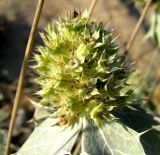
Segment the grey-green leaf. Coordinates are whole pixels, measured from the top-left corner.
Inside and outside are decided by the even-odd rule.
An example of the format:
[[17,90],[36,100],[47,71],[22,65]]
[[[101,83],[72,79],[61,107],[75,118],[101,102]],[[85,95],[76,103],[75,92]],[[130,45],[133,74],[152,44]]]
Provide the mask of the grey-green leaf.
[[143,149],[143,147],[140,141],[140,134],[128,127],[121,124],[117,122],[107,123],[106,122],[101,126],[97,126],[94,122],[85,120],[84,125],[84,129],[82,137],[82,154],[89,153],[87,154],[96,155],[145,155],[145,153]]
[[51,118],[48,118],[38,126],[35,129],[29,138],[21,148],[16,154],[17,155],[62,155],[66,153],[68,153],[69,154],[75,142],[81,128],[81,122],[80,122],[73,127],[68,127],[52,126],[55,124],[55,120]]
[[0,155],[3,155],[5,146],[5,140],[7,136],[7,131],[5,130],[0,129]]
[[157,11],[155,11],[151,17],[151,25],[148,33],[146,37],[149,38],[150,38],[155,41],[158,45],[159,47],[160,45],[160,11],[155,12]]
[[51,113],[48,109],[50,108],[46,109],[47,108],[41,105],[37,105],[35,104],[34,120],[34,121],[35,121],[35,122],[39,124],[39,123],[43,121],[50,116],[52,116],[50,115],[54,112]]
[[[160,146],[159,148],[160,140],[160,126],[159,128],[160,122],[160,118],[155,117],[140,106],[140,103],[136,104],[134,104],[133,108],[137,109],[136,110],[132,110],[132,109],[126,107],[122,109],[117,110],[114,114],[119,120],[121,122],[125,125],[139,133],[141,133],[140,139],[144,149],[147,155],[160,155]],[[148,131],[147,130],[149,129],[148,133],[144,131]],[[143,133],[145,134],[142,134]]]

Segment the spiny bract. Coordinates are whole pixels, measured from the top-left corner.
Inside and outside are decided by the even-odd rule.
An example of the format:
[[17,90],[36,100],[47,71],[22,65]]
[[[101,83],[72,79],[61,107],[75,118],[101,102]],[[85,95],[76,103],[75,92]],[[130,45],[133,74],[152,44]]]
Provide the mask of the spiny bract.
[[124,58],[117,55],[118,46],[115,45],[111,37],[112,33],[112,29],[104,29],[103,24],[97,24],[89,19],[86,11],[83,15],[79,15],[75,17],[69,16],[60,20],[54,25],[49,25],[43,34],[41,34],[44,42],[44,46],[37,46],[38,54],[35,54],[35,59],[37,63],[34,68],[40,76],[35,81],[41,86],[41,90],[36,93],[42,97],[40,104],[51,107],[55,109],[53,116],[59,119],[61,125],[66,124],[73,124],[78,121],[80,117],[91,118],[98,124],[103,119],[109,121],[115,118],[111,113],[111,109],[131,104],[130,100],[132,91],[126,82],[130,73],[126,68]]

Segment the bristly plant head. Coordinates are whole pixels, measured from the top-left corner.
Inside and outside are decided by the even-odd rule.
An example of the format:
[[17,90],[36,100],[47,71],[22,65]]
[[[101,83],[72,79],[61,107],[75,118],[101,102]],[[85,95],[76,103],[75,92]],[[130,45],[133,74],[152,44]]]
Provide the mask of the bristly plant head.
[[[128,62],[125,62],[125,56],[118,55],[118,47],[114,42],[116,38],[112,38],[112,30],[104,28],[103,24],[98,24],[90,20],[87,11],[82,16],[74,11],[74,16],[68,15],[64,18],[60,18],[56,24],[49,25],[41,35],[45,45],[37,47],[37,52],[34,58],[36,62],[34,68],[38,75],[34,82],[40,85],[40,89],[37,93],[41,98],[40,102],[35,104],[36,109],[34,117],[37,122],[34,131],[17,153],[18,155],[31,154],[38,155],[51,154],[55,155],[66,154],[95,155],[122,155],[120,154],[134,155],[159,154],[159,124],[160,120],[154,117],[148,113],[137,104],[132,106],[130,109],[128,108],[136,96],[132,91],[130,84],[134,84],[134,77],[130,75],[132,71]],[[150,132],[151,127],[154,131]],[[118,121],[113,121],[117,118]],[[148,134],[144,133],[151,132]]]
[[132,98],[132,91],[130,87],[127,83],[128,77],[130,74],[125,62],[124,57],[118,55],[118,46],[113,42],[112,33],[112,29],[105,29],[103,24],[97,24],[89,19],[87,12],[82,15],[77,15],[73,17],[69,15],[64,18],[60,18],[58,22],[47,27],[44,33],[40,33],[44,42],[44,46],[38,46],[37,49],[38,52],[34,58],[37,63],[34,67],[39,76],[39,77],[34,80],[39,84],[41,89],[36,93],[41,96],[40,104],[54,108],[53,117],[59,120],[58,124],[62,125],[66,124],[73,125],[82,117],[88,118],[94,120],[96,124],[100,124],[102,120],[110,121],[116,118],[110,113],[114,108],[118,108],[130,105]]

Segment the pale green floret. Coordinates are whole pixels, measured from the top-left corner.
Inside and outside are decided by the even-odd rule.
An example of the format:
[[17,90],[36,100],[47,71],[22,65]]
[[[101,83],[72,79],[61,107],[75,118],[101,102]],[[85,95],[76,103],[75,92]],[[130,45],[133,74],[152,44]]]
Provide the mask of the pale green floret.
[[54,118],[63,118],[68,124],[72,124],[79,120],[80,117],[85,117],[93,119],[98,124],[102,119],[111,120],[115,117],[110,113],[113,108],[122,107],[131,103],[131,92],[130,88],[126,83],[127,80],[130,73],[126,69],[124,59],[117,54],[118,47],[112,42],[111,34],[112,30],[108,29],[109,30],[104,29],[103,25],[91,21],[85,16],[78,16],[75,18],[69,16],[61,20],[57,24],[48,26],[44,33],[41,34],[44,42],[44,46],[38,46],[37,50],[40,52],[34,56],[37,63],[34,67],[39,76],[35,81],[41,86],[41,90],[37,92],[42,98],[40,102],[41,104],[55,108]]

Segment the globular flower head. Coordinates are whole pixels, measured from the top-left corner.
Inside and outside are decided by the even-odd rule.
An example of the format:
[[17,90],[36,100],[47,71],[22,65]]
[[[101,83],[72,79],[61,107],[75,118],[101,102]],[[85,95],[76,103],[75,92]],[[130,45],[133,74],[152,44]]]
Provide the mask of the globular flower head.
[[33,67],[40,76],[34,80],[40,85],[41,89],[36,93],[41,96],[40,104],[51,107],[55,109],[54,117],[59,119],[62,124],[73,124],[78,121],[80,117],[92,118],[98,124],[103,119],[109,121],[115,118],[111,113],[112,109],[131,104],[131,90],[126,82],[130,73],[126,68],[124,58],[118,55],[118,46],[112,41],[112,30],[104,28],[103,24],[98,24],[90,20],[86,12],[82,16],[80,15],[75,17],[69,16],[60,19],[56,24],[50,25],[46,28],[45,32],[41,34],[44,42],[44,46],[37,46],[38,54],[35,54],[35,58],[37,65]]

